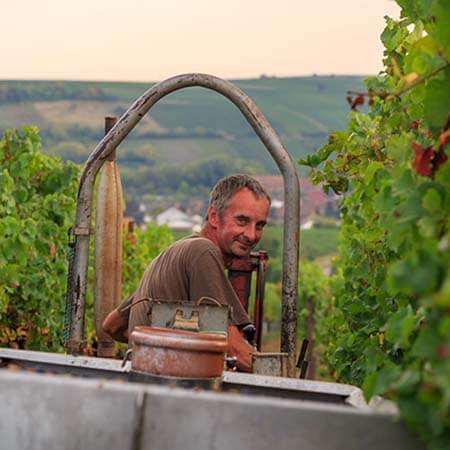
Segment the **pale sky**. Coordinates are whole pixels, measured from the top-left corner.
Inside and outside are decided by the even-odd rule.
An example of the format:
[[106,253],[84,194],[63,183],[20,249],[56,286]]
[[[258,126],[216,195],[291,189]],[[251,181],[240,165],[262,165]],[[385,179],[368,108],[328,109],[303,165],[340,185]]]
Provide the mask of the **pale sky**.
[[154,81],[185,72],[204,72],[227,78],[244,78],[257,77],[262,74],[282,76],[321,74],[373,74],[381,69],[382,47],[379,36],[384,26],[383,16],[399,17],[399,7],[391,0],[167,0],[0,0],[1,13],[0,38],[0,79],[57,79]]

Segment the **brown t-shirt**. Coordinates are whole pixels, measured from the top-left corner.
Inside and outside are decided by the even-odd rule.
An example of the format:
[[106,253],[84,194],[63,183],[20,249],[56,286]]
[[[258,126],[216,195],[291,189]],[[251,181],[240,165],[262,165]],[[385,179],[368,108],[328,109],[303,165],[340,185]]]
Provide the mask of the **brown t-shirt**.
[[119,312],[124,316],[129,316],[129,323],[128,330],[130,335],[136,325],[149,325],[150,303],[141,299],[185,301],[196,301],[202,297],[210,297],[215,299],[219,302],[230,306],[232,322],[236,325],[242,325],[250,323],[249,318],[233,289],[224,271],[224,262],[220,251],[209,239],[194,235],[175,242],[150,263],[141,280],[138,289],[119,306]]

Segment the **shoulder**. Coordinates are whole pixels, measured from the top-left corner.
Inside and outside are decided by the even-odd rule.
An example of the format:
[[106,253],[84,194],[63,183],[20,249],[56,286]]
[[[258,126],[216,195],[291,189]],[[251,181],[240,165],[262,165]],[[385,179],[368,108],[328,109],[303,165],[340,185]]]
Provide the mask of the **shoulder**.
[[186,253],[189,257],[194,258],[199,258],[205,256],[213,257],[222,261],[221,253],[218,247],[210,240],[204,237],[197,235],[193,235],[182,239],[175,244],[178,248]]
[[197,235],[191,235],[176,242],[175,245],[179,246],[180,248],[204,250],[211,249],[211,250],[219,252],[219,250],[215,244],[210,240],[204,237]]

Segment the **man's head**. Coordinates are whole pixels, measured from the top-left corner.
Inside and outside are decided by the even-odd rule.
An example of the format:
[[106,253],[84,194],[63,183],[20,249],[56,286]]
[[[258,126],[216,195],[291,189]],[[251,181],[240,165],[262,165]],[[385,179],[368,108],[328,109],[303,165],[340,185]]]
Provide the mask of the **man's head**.
[[208,235],[218,246],[225,257],[243,257],[249,254],[252,248],[258,243],[262,236],[263,229],[266,224],[270,206],[270,197],[258,181],[244,174],[237,174],[221,179],[212,189],[206,218],[208,230]]

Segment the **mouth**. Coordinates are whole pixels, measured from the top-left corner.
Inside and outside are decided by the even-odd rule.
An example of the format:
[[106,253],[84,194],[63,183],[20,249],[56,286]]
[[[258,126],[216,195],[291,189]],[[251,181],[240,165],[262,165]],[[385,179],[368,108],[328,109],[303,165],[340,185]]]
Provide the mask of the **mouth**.
[[240,248],[241,248],[245,251],[248,251],[252,249],[253,245],[252,243],[247,242],[243,242],[239,240],[236,240],[236,241]]

